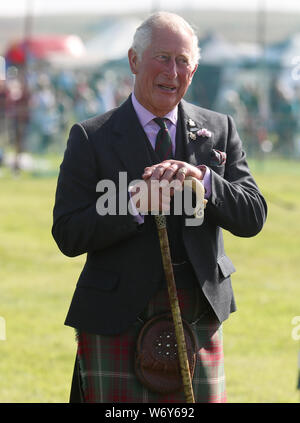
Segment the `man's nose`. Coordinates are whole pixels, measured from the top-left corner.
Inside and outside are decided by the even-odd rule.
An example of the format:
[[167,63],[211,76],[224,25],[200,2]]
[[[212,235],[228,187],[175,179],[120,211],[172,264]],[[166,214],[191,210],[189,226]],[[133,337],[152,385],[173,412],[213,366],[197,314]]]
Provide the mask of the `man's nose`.
[[177,64],[175,59],[170,59],[167,64],[166,73],[169,78],[175,79],[177,76]]

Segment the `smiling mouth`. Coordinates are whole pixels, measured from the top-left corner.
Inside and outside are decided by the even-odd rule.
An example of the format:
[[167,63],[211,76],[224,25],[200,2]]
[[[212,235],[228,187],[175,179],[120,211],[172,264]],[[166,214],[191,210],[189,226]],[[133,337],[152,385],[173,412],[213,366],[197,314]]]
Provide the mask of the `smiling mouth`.
[[164,91],[172,93],[176,91],[176,87],[172,86],[168,86],[160,84],[158,84],[158,87]]

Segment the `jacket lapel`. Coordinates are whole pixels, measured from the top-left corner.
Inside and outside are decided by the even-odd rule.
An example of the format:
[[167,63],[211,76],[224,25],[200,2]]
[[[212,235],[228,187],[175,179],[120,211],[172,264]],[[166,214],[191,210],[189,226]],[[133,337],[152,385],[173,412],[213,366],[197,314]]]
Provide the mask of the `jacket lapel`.
[[[183,100],[179,103],[179,108],[182,120],[182,131],[187,148],[186,147],[187,157],[187,161],[191,164],[196,166],[201,164],[208,165],[210,164],[210,155],[212,150],[213,136],[213,132],[211,137],[197,135],[197,131],[205,127],[206,118],[199,113],[199,109],[190,104]],[[209,130],[211,128],[205,128]]]
[[149,153],[149,148],[147,144],[149,141],[138,119],[131,102],[131,96],[119,108],[114,115],[114,124],[113,128],[114,132],[113,148],[123,163],[128,173],[131,180],[141,179],[142,175],[144,172],[145,167],[153,165],[153,160]]

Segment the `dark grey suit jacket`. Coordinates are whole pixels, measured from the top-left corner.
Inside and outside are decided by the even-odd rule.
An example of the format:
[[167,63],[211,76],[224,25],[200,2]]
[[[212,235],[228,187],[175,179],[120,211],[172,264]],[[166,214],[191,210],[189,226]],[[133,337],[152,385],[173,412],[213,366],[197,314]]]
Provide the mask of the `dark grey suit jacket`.
[[[60,249],[66,255],[72,257],[87,253],[86,262],[78,281],[65,324],[91,333],[116,334],[126,330],[135,320],[159,287],[163,276],[163,271],[158,238],[153,216],[146,216],[144,225],[139,226],[131,214],[100,216],[95,209],[100,193],[95,191],[98,181],[110,179],[117,185],[116,202],[118,209],[119,189],[127,197],[127,187],[118,187],[119,172],[128,172],[128,181],[140,179],[145,167],[152,164],[147,153],[147,139],[129,99],[118,108],[103,115],[72,126],[58,180],[52,234]],[[183,101],[179,105],[179,114],[183,129],[183,141],[186,145],[187,161],[194,165],[204,164],[211,168],[212,193],[205,211],[205,219],[202,227],[182,226],[183,240],[187,254],[196,274],[199,285],[220,322],[228,318],[230,312],[236,310],[230,276],[236,270],[224,250],[222,228],[240,237],[250,237],[256,235],[262,228],[266,218],[267,206],[249,170],[238,134],[231,117],[197,107]],[[196,141],[189,137],[189,119],[195,123],[194,129],[205,128],[211,132],[211,137],[197,136]],[[213,148],[227,153],[226,164],[220,165],[211,159]]]

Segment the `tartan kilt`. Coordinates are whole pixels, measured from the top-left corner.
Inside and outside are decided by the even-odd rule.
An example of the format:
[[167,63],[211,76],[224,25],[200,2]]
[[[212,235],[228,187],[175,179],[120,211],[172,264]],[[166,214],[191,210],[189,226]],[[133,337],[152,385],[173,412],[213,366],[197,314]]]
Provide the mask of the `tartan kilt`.
[[[166,394],[152,392],[142,385],[135,375],[134,364],[137,337],[144,323],[143,320],[170,310],[167,290],[161,290],[150,302],[142,319],[138,319],[126,332],[118,335],[108,336],[90,334],[80,331],[76,331],[77,345],[77,352],[76,361],[78,365],[78,373],[81,390],[82,402],[93,403],[185,403],[184,390]],[[196,364],[192,383],[196,403],[219,403],[226,402],[223,345],[222,326],[211,312],[207,312],[199,319],[195,321],[191,320],[193,312],[190,310],[195,310],[195,295],[188,290],[178,289],[179,302],[183,318],[190,322],[197,342]]]

